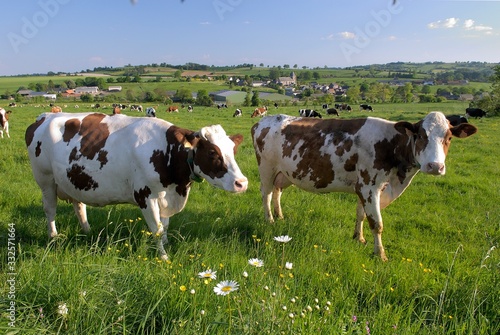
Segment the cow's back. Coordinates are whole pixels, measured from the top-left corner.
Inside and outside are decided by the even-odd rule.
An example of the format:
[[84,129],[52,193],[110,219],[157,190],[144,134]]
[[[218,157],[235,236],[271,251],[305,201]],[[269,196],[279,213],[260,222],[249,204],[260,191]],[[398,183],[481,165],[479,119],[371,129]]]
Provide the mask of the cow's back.
[[150,163],[151,158],[155,151],[166,151],[166,131],[172,125],[159,119],[129,117],[122,115],[110,116],[98,113],[86,114],[88,113],[76,114],[63,113],[53,114],[47,113],[40,116],[37,121],[28,127],[25,138],[34,175],[40,186],[49,180],[54,180],[58,188],[58,193],[88,204],[103,206],[112,203],[134,203],[134,184],[147,182],[148,178],[157,178]]
[[321,193],[339,191],[354,193],[358,172],[364,169],[369,170],[373,169],[375,150],[374,143],[379,143],[386,137],[396,133],[393,123],[380,119],[372,118],[345,120],[330,119],[325,120],[278,115],[265,118],[252,128],[252,134],[260,172],[271,171],[269,182],[274,182],[274,178],[281,172],[291,183],[308,191]]

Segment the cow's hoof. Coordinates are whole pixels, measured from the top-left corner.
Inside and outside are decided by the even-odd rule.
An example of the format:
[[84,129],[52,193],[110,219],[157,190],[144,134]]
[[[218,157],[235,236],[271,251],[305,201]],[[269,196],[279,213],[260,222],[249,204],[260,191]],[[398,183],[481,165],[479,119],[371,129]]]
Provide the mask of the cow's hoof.
[[168,255],[164,254],[166,255],[162,255],[160,258],[162,259],[160,260],[167,261],[169,260]]

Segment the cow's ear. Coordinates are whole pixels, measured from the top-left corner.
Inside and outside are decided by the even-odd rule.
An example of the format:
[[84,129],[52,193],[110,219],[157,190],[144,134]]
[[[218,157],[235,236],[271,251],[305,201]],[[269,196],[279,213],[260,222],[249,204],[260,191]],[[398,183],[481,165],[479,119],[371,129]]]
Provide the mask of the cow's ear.
[[406,121],[400,121],[395,124],[395,129],[402,134],[408,135],[412,135],[417,133],[417,129],[416,125]]
[[464,138],[472,135],[476,133],[478,129],[474,126],[470,124],[466,123],[461,124],[457,126],[449,128],[453,135],[459,138]]
[[239,134],[229,136],[229,138],[235,143],[234,152],[235,153],[236,153],[238,146],[242,143],[243,139],[243,135]]

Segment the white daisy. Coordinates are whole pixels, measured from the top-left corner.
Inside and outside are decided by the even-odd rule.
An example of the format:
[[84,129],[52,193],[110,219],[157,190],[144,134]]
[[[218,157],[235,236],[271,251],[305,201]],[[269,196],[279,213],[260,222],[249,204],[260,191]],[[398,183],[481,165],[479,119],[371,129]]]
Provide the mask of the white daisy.
[[209,278],[215,280],[217,278],[216,273],[218,271],[214,271],[210,269],[205,270],[207,271],[200,272],[198,273],[198,277],[203,279],[204,278]]
[[256,258],[251,258],[253,259],[249,259],[248,262],[251,265],[257,267],[262,267],[264,265],[263,261]]
[[219,282],[214,288],[214,292],[218,295],[223,295],[223,296],[227,295],[232,292],[238,290],[239,286],[239,284],[238,283],[234,281],[230,281],[226,280],[226,281]]
[[66,303],[60,303],[58,306],[57,313],[63,316],[63,317],[67,316],[68,312],[68,309]]
[[293,266],[293,263],[289,262],[286,262],[285,267],[286,269],[291,270],[292,270]]
[[284,235],[280,236],[274,237],[274,240],[278,242],[285,243],[289,242],[292,238],[287,235]]

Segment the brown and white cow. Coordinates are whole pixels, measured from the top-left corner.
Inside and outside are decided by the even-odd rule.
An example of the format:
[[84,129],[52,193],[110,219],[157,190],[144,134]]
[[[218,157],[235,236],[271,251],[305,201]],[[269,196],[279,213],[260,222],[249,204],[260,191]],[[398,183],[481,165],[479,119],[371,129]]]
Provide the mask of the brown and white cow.
[[251,131],[261,179],[261,191],[265,217],[272,223],[271,200],[273,201],[274,211],[279,218],[283,218],[280,202],[280,198],[284,188],[293,185],[310,192],[318,193],[341,192],[355,193],[359,197],[354,238],[365,244],[363,229],[363,222],[366,217],[374,237],[374,253],[387,261],[381,237],[383,226],[381,210],[402,194],[418,171],[434,175],[445,175],[445,160],[452,136],[463,138],[473,134],[478,130],[470,124],[461,124],[453,128],[441,112],[431,112],[422,120],[414,124],[407,122],[393,122],[377,118],[368,118],[345,120],[331,119],[325,120],[278,115],[265,118],[253,126]]
[[266,115],[268,110],[266,105],[265,107],[261,107],[255,108],[255,109],[251,116],[251,118],[258,117],[262,117]]
[[71,202],[82,228],[87,233],[90,229],[86,213],[86,205],[103,206],[110,204],[127,203],[139,206],[151,232],[158,237],[158,249],[162,258],[168,258],[163,245],[167,240],[167,230],[170,217],[184,209],[193,181],[207,180],[210,184],[230,192],[245,192],[249,182],[241,172],[233,155],[243,139],[242,135],[227,136],[221,125],[207,126],[196,132],[178,127],[161,119],[142,117],[129,117],[119,113],[112,116],[99,113],[53,113],[41,114],[26,130],[25,139],[32,168],[35,179],[42,191],[43,207],[47,218],[49,238],[57,235],[55,220],[57,198]]
[[167,112],[178,112],[179,110],[177,106],[169,106],[167,110]]
[[9,129],[9,121],[8,123],[9,118],[9,114],[10,114],[13,112],[4,110],[6,109],[0,108],[0,138],[3,138],[4,136],[4,131],[9,139],[10,138]]

